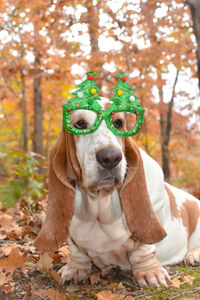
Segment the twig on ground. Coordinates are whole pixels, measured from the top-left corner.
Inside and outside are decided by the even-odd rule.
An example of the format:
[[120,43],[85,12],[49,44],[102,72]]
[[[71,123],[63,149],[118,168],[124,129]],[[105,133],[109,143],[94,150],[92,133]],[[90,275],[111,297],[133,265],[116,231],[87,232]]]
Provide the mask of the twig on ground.
[[179,297],[184,295],[191,294],[198,292],[200,292],[200,287],[198,288],[196,288],[190,291],[184,291],[183,293],[179,293],[179,294],[172,297],[168,298],[168,300],[173,300],[179,298]]

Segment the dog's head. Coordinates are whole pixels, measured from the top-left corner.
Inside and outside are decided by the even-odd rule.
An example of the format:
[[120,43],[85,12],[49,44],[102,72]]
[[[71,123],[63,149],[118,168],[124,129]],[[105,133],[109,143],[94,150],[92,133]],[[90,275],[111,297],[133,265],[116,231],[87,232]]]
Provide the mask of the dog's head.
[[[124,138],[115,136],[107,127],[104,120],[98,130],[91,134],[85,135],[75,135],[74,138],[76,153],[82,176],[79,183],[87,192],[94,196],[99,193],[105,194],[112,193],[115,187],[119,187],[123,184],[126,172],[125,143]],[[93,111],[77,110],[72,113],[71,121],[74,127],[85,129],[90,127],[95,121],[96,115]],[[126,126],[126,119],[124,113],[121,112],[114,115],[113,120],[114,125],[118,127],[119,130],[125,130]],[[106,109],[110,103],[104,98],[101,102],[102,108]]]
[[[64,241],[69,230],[70,224],[73,214],[75,191],[75,185],[78,184],[87,192],[94,197],[98,194],[105,195],[111,194],[116,187],[118,189],[123,209],[125,213],[127,222],[134,239],[144,243],[154,243],[160,241],[166,234],[157,219],[152,209],[147,188],[142,161],[139,150],[132,138],[117,137],[108,129],[103,121],[97,131],[91,134],[85,135],[72,135],[63,130],[56,145],[51,151],[49,161],[49,199],[46,219],[40,234],[35,244],[40,250],[51,250],[55,249]],[[95,122],[96,114],[91,111],[77,110],[72,113],[71,120],[73,126],[80,129],[88,128]],[[124,113],[117,113],[113,122],[114,126],[118,126],[119,130],[126,130],[127,124],[127,120]],[[109,104],[108,100],[103,99],[103,109],[107,108]]]

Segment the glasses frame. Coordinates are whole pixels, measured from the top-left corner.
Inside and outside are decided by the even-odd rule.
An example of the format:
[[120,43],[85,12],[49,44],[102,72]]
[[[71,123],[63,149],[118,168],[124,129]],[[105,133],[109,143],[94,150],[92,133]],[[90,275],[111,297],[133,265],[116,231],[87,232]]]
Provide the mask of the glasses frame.
[[[85,135],[93,133],[99,128],[103,120],[105,120],[107,127],[114,135],[123,137],[127,137],[136,135],[142,128],[143,121],[145,109],[138,102],[131,105],[125,107],[117,105],[113,102],[108,108],[108,110],[103,110],[99,103],[95,101],[89,103],[85,100],[81,101],[71,101],[72,99],[68,101],[63,105],[63,125],[65,130],[71,134],[81,135]],[[87,110],[95,112],[97,116],[95,123],[89,128],[85,129],[79,129],[75,128],[71,122],[70,115],[74,110]],[[136,121],[133,129],[128,131],[120,131],[113,125],[112,116],[119,112],[127,112],[132,113],[136,115]]]

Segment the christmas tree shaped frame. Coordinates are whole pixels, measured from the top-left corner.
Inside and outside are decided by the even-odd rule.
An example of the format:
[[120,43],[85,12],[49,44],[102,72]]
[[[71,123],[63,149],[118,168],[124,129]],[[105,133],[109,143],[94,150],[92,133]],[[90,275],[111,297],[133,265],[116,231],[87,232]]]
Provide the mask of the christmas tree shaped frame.
[[[112,126],[112,132],[117,135],[120,136],[126,136],[126,137],[135,135],[140,131],[142,127],[145,109],[142,106],[136,99],[138,99],[138,97],[133,93],[134,89],[127,83],[127,77],[128,76],[123,73],[117,76],[119,79],[119,81],[115,88],[111,91],[116,93],[115,94],[110,100],[114,103],[107,109],[112,112],[111,113],[109,120],[108,119],[109,126]],[[132,113],[136,115],[136,122],[132,130],[126,131],[119,131],[117,128],[113,127],[112,116],[113,113],[117,113],[118,112],[125,112]]]
[[71,122],[70,115],[74,110],[78,110],[81,109],[94,111],[97,115],[101,108],[101,107],[97,101],[97,100],[101,100],[100,96],[98,95],[99,89],[96,84],[93,77],[97,75],[93,72],[87,72],[87,79],[78,85],[79,89],[71,94],[75,96],[74,97],[66,102],[63,106],[63,125],[66,131],[73,134],[88,134],[97,130],[100,125],[101,121],[101,117],[97,118],[92,128],[82,129],[84,130],[76,129]]

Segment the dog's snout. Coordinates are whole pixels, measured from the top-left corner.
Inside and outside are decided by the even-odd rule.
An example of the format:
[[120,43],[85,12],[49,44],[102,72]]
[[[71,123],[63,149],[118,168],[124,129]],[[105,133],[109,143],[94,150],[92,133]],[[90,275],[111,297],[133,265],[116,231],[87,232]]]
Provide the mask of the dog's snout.
[[120,150],[115,148],[106,148],[101,150],[96,153],[96,158],[98,162],[103,168],[107,169],[111,169],[117,166],[121,160],[122,158],[122,154]]

